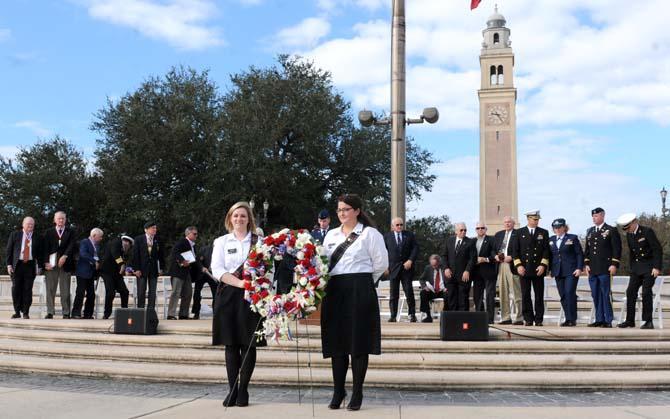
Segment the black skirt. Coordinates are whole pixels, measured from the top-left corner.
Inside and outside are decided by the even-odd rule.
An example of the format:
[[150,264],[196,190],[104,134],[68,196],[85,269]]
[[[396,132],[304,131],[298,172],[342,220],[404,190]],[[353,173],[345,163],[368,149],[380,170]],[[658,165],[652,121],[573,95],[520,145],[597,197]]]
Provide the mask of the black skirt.
[[322,350],[324,358],[334,356],[349,355],[356,356],[368,354],[380,355],[381,351],[381,339],[380,316],[378,298],[371,273],[352,274],[337,275],[330,278],[326,287],[326,294],[322,302],[321,325]]
[[255,346],[255,347],[266,346],[266,341],[263,336],[259,341],[259,336],[254,332],[262,330],[263,318],[257,313],[251,312],[250,305],[244,298],[244,290],[239,288],[228,285],[219,284],[215,303],[212,330],[213,345],[232,345]]

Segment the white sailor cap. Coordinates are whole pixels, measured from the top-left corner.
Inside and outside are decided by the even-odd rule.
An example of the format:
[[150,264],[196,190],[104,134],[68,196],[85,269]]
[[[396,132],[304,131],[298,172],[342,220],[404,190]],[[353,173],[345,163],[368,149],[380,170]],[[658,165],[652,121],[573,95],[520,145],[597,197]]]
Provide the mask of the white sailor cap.
[[525,213],[525,214],[527,218],[540,219],[541,219],[540,212],[540,210],[532,210]]
[[132,244],[134,244],[134,239],[129,236],[124,234],[125,235],[121,235],[121,239],[123,240],[127,240],[128,241]]
[[617,218],[617,224],[624,229],[624,230],[628,228],[633,221],[637,219],[637,217],[636,213],[626,213]]

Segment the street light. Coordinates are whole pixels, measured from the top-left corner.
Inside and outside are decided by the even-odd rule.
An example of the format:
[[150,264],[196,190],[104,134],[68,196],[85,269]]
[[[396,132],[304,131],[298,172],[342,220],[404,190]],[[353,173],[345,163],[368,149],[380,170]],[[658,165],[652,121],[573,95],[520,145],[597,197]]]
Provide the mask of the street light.
[[253,196],[249,201],[249,206],[251,209],[255,219],[259,220],[259,226],[264,229],[267,222],[267,213],[270,205],[266,198],[262,204],[263,212],[263,216],[261,217],[260,213],[254,213],[255,203]]
[[391,217],[405,219],[406,189],[406,143],[405,126],[410,124],[427,122],[434,123],[439,119],[439,114],[436,108],[425,108],[421,116],[413,119],[406,117],[405,93],[406,89],[405,80],[406,73],[405,66],[405,46],[406,42],[405,35],[406,31],[405,24],[405,0],[393,0],[391,70],[391,113],[389,117],[377,120],[371,111],[364,110],[359,113],[359,120],[362,126],[367,127],[374,125],[391,125],[391,213]]
[[662,203],[662,216],[667,218],[669,210],[666,206],[666,200],[668,192],[665,188],[664,186],[660,192]]

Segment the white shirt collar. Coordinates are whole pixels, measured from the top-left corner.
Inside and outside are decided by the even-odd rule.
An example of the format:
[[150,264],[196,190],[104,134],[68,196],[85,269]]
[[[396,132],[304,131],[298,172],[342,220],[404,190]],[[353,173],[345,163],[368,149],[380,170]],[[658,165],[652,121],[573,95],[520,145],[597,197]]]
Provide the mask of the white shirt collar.
[[[362,223],[358,222],[352,231],[353,232],[358,235],[360,235],[362,232],[364,227]],[[343,227],[343,225],[338,228],[338,229],[341,234],[345,234],[343,230],[344,225]]]

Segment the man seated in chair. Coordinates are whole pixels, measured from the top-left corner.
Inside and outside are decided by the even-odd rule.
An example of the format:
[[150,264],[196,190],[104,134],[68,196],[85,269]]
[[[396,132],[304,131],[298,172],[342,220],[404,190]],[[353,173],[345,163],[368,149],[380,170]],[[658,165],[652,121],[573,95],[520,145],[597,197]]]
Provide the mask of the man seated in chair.
[[429,257],[429,263],[425,268],[419,280],[421,289],[420,294],[420,311],[426,316],[420,321],[427,323],[433,322],[430,307],[430,302],[437,298],[442,298],[446,303],[446,289],[444,285],[444,274],[440,268],[441,264],[440,255],[434,254]]

